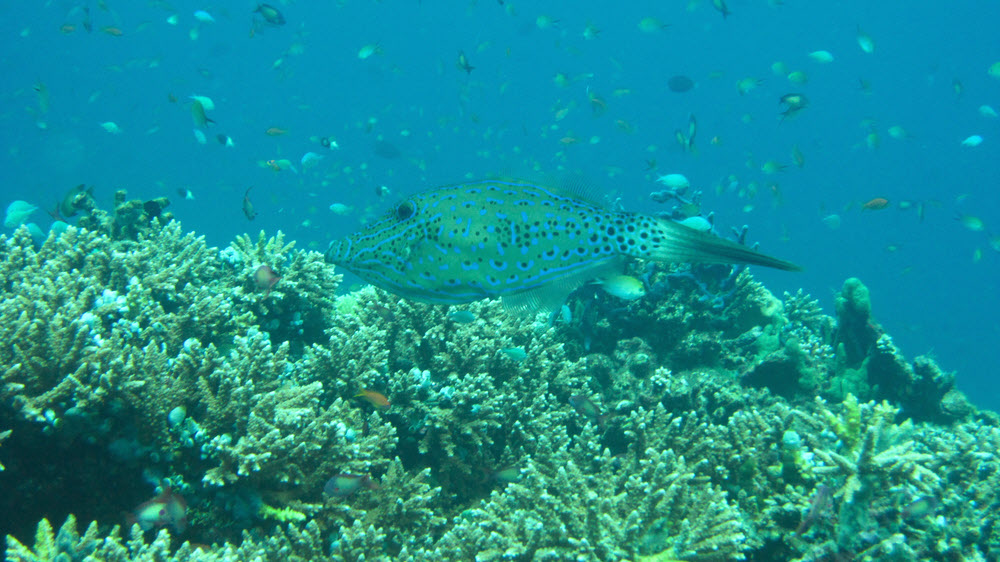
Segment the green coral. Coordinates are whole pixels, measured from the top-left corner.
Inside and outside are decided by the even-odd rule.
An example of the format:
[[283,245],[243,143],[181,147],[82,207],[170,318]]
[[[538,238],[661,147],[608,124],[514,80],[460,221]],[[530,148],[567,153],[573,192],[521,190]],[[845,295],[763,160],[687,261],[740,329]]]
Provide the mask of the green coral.
[[555,435],[556,441],[545,440],[541,445],[550,451],[551,460],[543,464],[530,463],[521,481],[507,485],[503,492],[494,492],[489,499],[458,517],[454,527],[442,537],[434,554],[449,559],[501,560],[506,559],[629,559],[642,551],[648,553],[670,551],[673,556],[694,560],[740,559],[746,544],[742,521],[722,491],[698,480],[683,459],[670,452],[645,451],[625,467],[616,468],[609,454],[596,452],[582,440],[572,445],[565,435]]
[[[90,556],[113,560],[252,559],[374,560],[481,559],[831,559],[848,556],[989,557],[997,553],[998,432],[951,387],[953,378],[924,357],[909,363],[873,322],[861,283],[845,283],[839,324],[802,292],[778,300],[745,272],[718,309],[688,282],[661,296],[622,303],[602,293],[571,301],[572,315],[509,316],[499,301],[482,301],[459,307],[473,319],[459,323],[452,308],[413,303],[370,287],[337,297],[339,275],[314,252],[299,252],[281,235],[242,236],[220,252],[172,222],[125,241],[74,228],[34,249],[24,228],[0,240],[5,341],[2,395],[5,475],[13,476],[43,504],[112,522],[150,496],[141,473],[166,477],[176,492],[189,498],[189,527],[179,539],[162,529],[153,539],[134,527],[124,539],[119,528],[102,537],[94,524],[80,537],[71,518],[58,534],[43,520],[34,548],[21,544],[44,510],[23,500],[24,514],[8,539],[8,559]],[[69,505],[68,491],[36,481],[31,464],[117,482]],[[370,483],[347,495],[324,495],[326,479],[349,473]],[[858,337],[875,336],[856,365],[847,365],[846,350]],[[254,282],[253,273],[266,264],[282,278],[270,291]],[[392,405],[377,409],[355,397],[361,388],[384,393]],[[909,414],[931,421],[982,420],[948,426],[902,421]],[[907,507],[931,496],[938,504],[918,512]],[[198,551],[181,539],[218,545]],[[523,359],[502,351],[523,348]],[[51,463],[72,456],[81,463]],[[274,520],[291,524],[268,530]]]
[[858,278],[849,278],[844,283],[840,293],[836,299],[837,314],[843,316],[851,316],[863,319],[867,319],[871,314],[872,309],[871,307],[870,294],[868,289]]
[[263,518],[271,519],[282,523],[295,522],[300,522],[304,521],[309,517],[306,513],[288,507],[278,508],[273,507],[266,504],[262,504],[258,511],[258,515]]
[[175,549],[171,549],[171,537],[166,529],[160,531],[153,541],[147,543],[140,528],[134,525],[127,539],[122,537],[120,526],[115,525],[107,535],[100,534],[96,522],[90,523],[83,535],[79,534],[75,517],[71,514],[56,533],[47,519],[42,519],[38,524],[33,547],[26,546],[8,534],[6,556],[7,562],[63,562],[70,560],[137,562],[185,562],[191,560],[206,562],[230,562],[238,560],[306,560],[324,561],[332,559],[326,555],[320,530],[313,521],[300,529],[290,524],[284,531],[279,527],[263,538],[245,532],[239,545],[225,544],[220,547],[209,547],[186,542]]
[[[831,431],[842,441],[847,451],[854,451],[861,441],[861,410],[857,398],[849,392],[842,403],[843,414],[839,416],[823,406],[820,411],[823,417],[827,427]],[[820,405],[825,404],[818,398]]]
[[844,283],[840,292],[835,299],[838,322],[837,333],[834,345],[847,367],[856,368],[868,355],[877,338],[877,334],[871,323],[871,315],[872,311],[869,290],[858,278],[849,278]]

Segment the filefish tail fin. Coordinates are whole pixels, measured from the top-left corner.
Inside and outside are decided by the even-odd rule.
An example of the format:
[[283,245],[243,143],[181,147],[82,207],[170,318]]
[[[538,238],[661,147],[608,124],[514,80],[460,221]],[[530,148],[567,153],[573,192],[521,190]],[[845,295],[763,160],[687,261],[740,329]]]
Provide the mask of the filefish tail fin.
[[645,256],[639,256],[652,260],[674,262],[735,264],[740,263],[763,266],[788,271],[802,271],[801,267],[793,263],[755,251],[745,246],[710,234],[699,231],[667,219],[662,219],[652,228],[662,239],[661,243],[652,245]]

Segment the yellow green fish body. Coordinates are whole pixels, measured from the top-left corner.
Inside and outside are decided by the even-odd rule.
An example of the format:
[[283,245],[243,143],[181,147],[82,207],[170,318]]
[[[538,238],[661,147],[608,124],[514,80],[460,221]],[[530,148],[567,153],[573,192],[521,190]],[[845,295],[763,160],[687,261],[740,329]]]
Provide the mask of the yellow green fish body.
[[621,273],[626,258],[677,262],[748,263],[788,270],[800,269],[794,264],[753,251],[746,247],[651,215],[608,210],[581,197],[523,180],[494,179],[434,188],[409,197],[396,205],[384,218],[343,239],[331,243],[325,258],[375,285],[406,298],[430,303],[459,304],[486,298],[502,298],[507,306],[523,309],[558,308],[572,290],[599,277]]

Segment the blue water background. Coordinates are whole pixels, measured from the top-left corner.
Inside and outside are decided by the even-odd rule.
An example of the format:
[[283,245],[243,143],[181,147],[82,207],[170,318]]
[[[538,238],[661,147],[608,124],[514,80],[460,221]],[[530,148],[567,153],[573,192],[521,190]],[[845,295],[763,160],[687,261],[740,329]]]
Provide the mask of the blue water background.
[[[909,357],[930,352],[946,369],[958,371],[959,384],[978,405],[999,409],[1000,254],[989,245],[989,233],[1000,234],[1000,120],[979,114],[980,104],[1000,108],[1000,81],[986,72],[1000,57],[998,2],[803,2],[730,1],[732,16],[724,20],[709,2],[326,2],[275,3],[288,19],[285,26],[262,28],[251,36],[254,2],[148,3],[107,0],[105,10],[97,2],[6,2],[0,5],[2,153],[0,157],[0,204],[22,198],[49,209],[72,185],[93,185],[100,204],[110,208],[113,190],[125,188],[131,198],[171,197],[171,212],[218,247],[240,233],[281,230],[304,247],[323,249],[330,239],[355,230],[397,196],[429,186],[500,173],[582,177],[629,209],[662,210],[647,195],[660,188],[645,161],[656,159],[656,173],[683,173],[705,191],[704,208],[714,212],[720,233],[745,223],[763,251],[801,263],[807,271],[793,274],[755,268],[755,274],[777,295],[803,287],[832,312],[834,293],[846,278],[857,275],[871,290],[875,316]],[[216,103],[204,146],[196,142],[188,95],[210,96]],[[779,121],[779,97],[790,91],[807,94],[811,105],[793,119]],[[673,135],[697,116],[696,155],[680,150]],[[690,76],[697,85],[685,94],[669,91],[666,80],[677,73]],[[809,76],[800,86],[771,71],[776,60]],[[988,232],[972,232],[955,219],[962,212],[982,217]],[[757,181],[756,197],[739,197],[739,188],[716,190],[731,174],[742,188]],[[248,223],[240,204],[249,186],[259,217]],[[50,91],[50,110],[40,115],[34,86],[41,83]],[[860,204],[876,196],[890,199],[890,209],[861,212]],[[740,96],[735,83],[746,76],[765,80],[759,88]],[[670,25],[660,32],[644,33],[637,24],[649,16]],[[378,138],[398,148],[399,158],[384,158],[373,151]],[[859,27],[875,40],[875,52],[867,55],[856,42]],[[263,163],[288,158],[298,170],[275,172]],[[833,53],[835,61],[821,65],[806,55],[821,48]],[[905,199],[925,206],[925,218],[896,206]],[[769,159],[791,166],[770,176],[759,169]],[[306,170],[299,159],[310,150],[325,158]],[[594,115],[588,91],[606,101],[606,112]],[[475,68],[470,75],[455,66],[461,50]],[[890,137],[888,127],[901,126],[913,137],[901,140]],[[960,145],[972,133],[986,140],[975,149]],[[82,30],[83,6],[88,6],[94,32]],[[793,145],[805,155],[805,167],[792,166]],[[359,49],[375,43],[381,52],[361,60]],[[354,207],[346,216],[330,212],[332,202]],[[842,217],[838,230],[820,220],[831,213]],[[194,11],[209,11],[215,23],[198,23]],[[341,148],[327,151],[316,139],[333,138]],[[118,123],[121,134],[108,134],[98,123]],[[374,196],[381,184],[393,191],[386,201]],[[601,31],[594,40],[583,37],[588,23]],[[236,147],[219,145],[217,134],[230,135]],[[881,138],[875,149],[865,143],[871,130]],[[32,218],[46,228],[51,222],[41,211]],[[289,131],[279,137],[264,134],[271,126]],[[177,189],[191,189],[193,201],[178,197]],[[105,26],[118,27],[122,37],[101,32]],[[570,80],[563,88],[553,79],[559,72]]]

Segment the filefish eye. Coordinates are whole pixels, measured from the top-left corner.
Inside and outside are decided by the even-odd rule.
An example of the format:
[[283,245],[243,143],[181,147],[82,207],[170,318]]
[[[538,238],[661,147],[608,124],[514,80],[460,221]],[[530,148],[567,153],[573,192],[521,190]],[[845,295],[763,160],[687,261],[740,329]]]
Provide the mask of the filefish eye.
[[396,215],[399,220],[405,220],[411,217],[415,214],[415,208],[414,204],[410,201],[404,201],[397,206],[396,211]]

